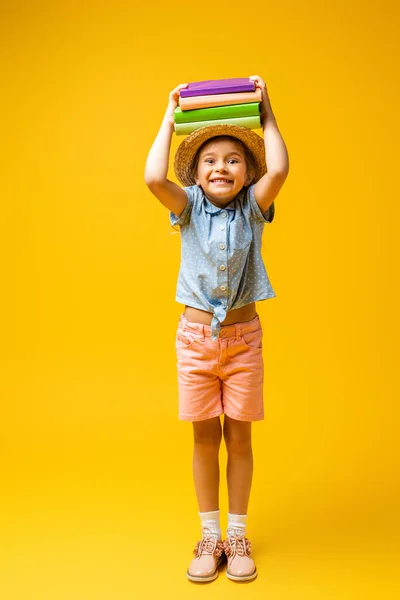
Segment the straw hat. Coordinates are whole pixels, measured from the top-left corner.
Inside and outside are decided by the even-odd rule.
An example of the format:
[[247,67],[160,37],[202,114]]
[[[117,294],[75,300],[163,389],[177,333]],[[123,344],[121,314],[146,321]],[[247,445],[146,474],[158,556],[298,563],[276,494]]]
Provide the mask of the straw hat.
[[214,136],[225,135],[230,135],[240,140],[248,149],[252,154],[254,158],[255,168],[255,175],[251,183],[255,183],[267,172],[264,141],[265,140],[249,128],[230,124],[223,124],[219,125],[211,125],[198,128],[185,138],[178,148],[174,160],[174,170],[177,177],[183,186],[187,186],[196,185],[191,173],[191,169],[197,151],[203,143]]

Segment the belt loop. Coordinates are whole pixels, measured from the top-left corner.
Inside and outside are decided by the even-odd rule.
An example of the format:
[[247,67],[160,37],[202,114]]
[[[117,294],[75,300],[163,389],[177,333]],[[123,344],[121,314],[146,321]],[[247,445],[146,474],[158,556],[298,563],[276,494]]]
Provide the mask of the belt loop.
[[204,341],[205,337],[205,327],[206,326],[202,325],[201,330],[202,338],[201,336],[201,341]]
[[235,324],[235,331],[236,341],[240,341],[241,337],[240,325]]

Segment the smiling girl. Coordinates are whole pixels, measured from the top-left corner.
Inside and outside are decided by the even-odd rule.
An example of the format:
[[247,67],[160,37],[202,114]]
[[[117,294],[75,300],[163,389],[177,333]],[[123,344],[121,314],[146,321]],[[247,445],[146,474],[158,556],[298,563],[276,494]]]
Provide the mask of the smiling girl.
[[[193,458],[193,474],[203,537],[197,543],[186,576],[193,581],[211,581],[217,577],[219,565],[227,558],[227,577],[235,581],[252,580],[258,575],[251,553],[251,544],[246,535],[246,523],[253,471],[253,457],[251,441],[251,423],[264,418],[263,392],[264,370],[262,351],[263,330],[255,302],[275,297],[261,254],[262,237],[265,223],[271,223],[274,216],[274,202],[288,174],[289,164],[287,149],[278,128],[264,81],[256,75],[249,77],[262,92],[261,115],[263,138],[248,128],[225,124],[202,127],[191,133],[180,145],[175,156],[174,169],[181,186],[167,179],[171,140],[174,129],[174,110],[178,104],[180,90],[188,84],[180,84],[170,94],[167,110],[146,162],[145,181],[150,190],[169,211],[170,225],[179,225],[181,236],[181,259],[176,298],[185,308],[179,319],[176,335],[176,350],[178,362],[179,419],[193,422],[194,445]],[[227,472],[229,507],[226,537],[222,541],[219,508],[219,450],[223,433],[228,455]],[[219,419],[224,414],[223,428]]]

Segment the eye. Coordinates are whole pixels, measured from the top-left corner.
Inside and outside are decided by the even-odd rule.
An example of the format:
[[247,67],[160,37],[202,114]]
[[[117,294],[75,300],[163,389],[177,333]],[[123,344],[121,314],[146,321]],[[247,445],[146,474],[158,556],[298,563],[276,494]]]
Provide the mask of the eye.
[[238,162],[236,159],[230,159],[231,161]]

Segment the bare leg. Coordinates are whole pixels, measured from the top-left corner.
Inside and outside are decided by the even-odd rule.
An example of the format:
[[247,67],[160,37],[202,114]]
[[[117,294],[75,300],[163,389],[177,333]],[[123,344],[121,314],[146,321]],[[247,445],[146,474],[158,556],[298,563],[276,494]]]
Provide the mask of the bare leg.
[[247,514],[248,505],[251,487],[253,471],[253,456],[251,442],[251,422],[241,421],[232,419],[225,415],[223,431],[228,454],[227,471],[227,477],[229,501],[229,512],[233,514]]
[[222,431],[220,418],[218,417],[201,421],[193,422],[194,442],[193,465],[193,471],[195,488],[200,512],[207,512],[219,509],[219,450],[222,437]]

